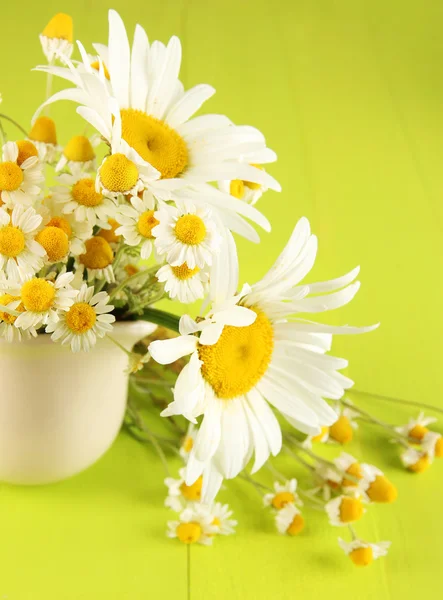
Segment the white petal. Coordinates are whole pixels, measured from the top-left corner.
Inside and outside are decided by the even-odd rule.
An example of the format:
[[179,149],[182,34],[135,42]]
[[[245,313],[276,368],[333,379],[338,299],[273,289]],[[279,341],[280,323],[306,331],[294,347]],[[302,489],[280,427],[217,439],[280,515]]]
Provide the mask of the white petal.
[[151,343],[149,347],[149,352],[156,362],[163,364],[169,364],[195,351],[198,339],[194,336],[189,335],[187,336],[181,336],[166,340],[157,340]]

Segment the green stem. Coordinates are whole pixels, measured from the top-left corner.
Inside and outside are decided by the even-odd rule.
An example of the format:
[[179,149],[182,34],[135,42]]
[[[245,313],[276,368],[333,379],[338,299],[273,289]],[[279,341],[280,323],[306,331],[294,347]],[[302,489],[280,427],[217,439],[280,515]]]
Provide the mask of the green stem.
[[429,410],[443,414],[443,408],[438,407],[434,405],[423,403],[416,401],[404,400],[391,397],[378,395],[368,394],[365,392],[354,392],[360,395],[367,395],[379,399],[390,402],[401,404],[407,406],[414,406],[423,409]]
[[177,316],[162,310],[151,308],[146,308],[141,315],[137,316],[138,319],[148,321],[164,327],[173,331],[179,333],[179,324],[180,318]]
[[[20,124],[10,117],[2,113],[0,113],[0,119],[4,119],[10,122],[14,125],[23,133],[26,138],[28,137],[28,133],[26,131]],[[3,131],[3,126],[2,129]]]
[[306,461],[300,456],[294,452],[286,445],[283,446],[283,447],[289,455],[306,468],[311,472],[315,472],[315,468]]
[[146,270],[140,271],[129,277],[120,284],[111,292],[110,296],[110,300],[111,300],[121,291],[129,284],[138,279],[142,277],[146,277],[150,272],[152,270],[148,269]]

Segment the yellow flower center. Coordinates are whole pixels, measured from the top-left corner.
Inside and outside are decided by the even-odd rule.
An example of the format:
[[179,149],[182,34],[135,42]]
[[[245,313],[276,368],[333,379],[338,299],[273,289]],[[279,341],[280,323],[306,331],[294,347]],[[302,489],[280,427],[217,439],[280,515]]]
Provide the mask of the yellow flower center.
[[362,547],[354,549],[350,552],[349,556],[353,563],[357,566],[367,566],[373,562],[373,552],[371,547]]
[[[100,64],[98,60],[97,61],[93,61],[90,66],[94,69],[98,71],[100,70]],[[108,70],[105,64],[103,64],[104,76],[105,74],[106,79],[110,80],[110,75]]]
[[72,234],[72,229],[68,221],[63,217],[56,216],[51,218],[51,219],[47,225],[47,227],[56,227],[60,229],[66,234],[68,238],[71,238]]
[[72,44],[73,38],[73,21],[71,16],[63,13],[57,13],[49,22],[43,30],[42,35],[49,38],[58,39],[62,39],[66,40]]
[[85,242],[86,249],[86,253],[79,256],[79,258],[81,263],[85,265],[86,268],[93,269],[103,269],[112,264],[114,256],[112,249],[107,241],[102,237],[97,236],[90,239]]
[[206,233],[206,227],[202,219],[196,215],[191,214],[187,214],[182,216],[178,219],[174,229],[175,234],[177,239],[184,244],[191,245],[198,245],[205,239]]
[[[354,477],[354,478],[361,479],[363,476],[360,464],[358,462],[354,462],[356,463],[351,464],[349,468],[346,471],[346,473]],[[346,487],[351,486],[357,486],[356,482],[352,480],[345,477],[342,482],[342,485]]]
[[103,186],[109,191],[117,193],[124,193],[130,191],[136,184],[138,180],[139,174],[137,167],[134,163],[127,158],[124,154],[117,153],[110,156],[105,160],[100,168],[100,178]]
[[134,275],[139,272],[139,271],[138,267],[132,264],[129,264],[124,267],[124,269],[125,271],[129,278],[130,277]]
[[191,436],[187,436],[183,443],[183,449],[186,453],[190,453],[193,447],[194,443],[193,439]]
[[188,152],[186,144],[179,134],[162,121],[148,115],[142,111],[133,109],[123,109],[121,113],[122,123],[122,138],[146,161],[156,168],[161,174],[163,179],[176,177],[182,173],[188,164]]
[[305,521],[302,515],[300,514],[296,514],[286,531],[287,534],[293,536],[297,535],[302,531],[304,527]]
[[0,190],[7,191],[14,191],[18,189],[22,183],[24,178],[22,169],[14,162],[5,162],[0,164]]
[[152,234],[152,229],[160,223],[154,216],[154,210],[148,210],[140,215],[137,224],[137,228],[140,234],[144,237],[148,239],[153,239],[154,237]]
[[341,522],[348,523],[356,521],[360,519],[363,515],[363,506],[361,500],[357,498],[343,497],[341,502],[339,511],[340,517]]
[[241,180],[232,180],[230,183],[230,194],[235,197],[239,199],[242,199],[244,195],[245,191],[245,186],[243,181]]
[[56,292],[53,284],[43,279],[34,278],[24,283],[21,289],[21,296],[23,304],[26,310],[38,313],[47,311],[53,306]]
[[103,196],[101,193],[97,193],[95,189],[95,183],[93,179],[89,178],[81,179],[73,185],[71,192],[73,199],[79,204],[88,207],[94,207],[100,205],[103,201]]
[[443,456],[443,437],[440,437],[436,442],[434,450],[436,458],[442,458]]
[[200,476],[190,487],[184,483],[181,484],[180,489],[183,496],[188,500],[192,501],[196,501],[200,500],[201,496],[202,486],[202,477]]
[[180,523],[176,530],[177,536],[180,541],[187,544],[191,544],[197,542],[200,538],[202,534],[202,529],[199,524],[194,522],[188,523]]
[[38,233],[35,239],[45,250],[48,256],[49,262],[57,262],[63,259],[67,255],[69,248],[69,242],[67,234],[60,228],[53,226],[47,226]]
[[293,493],[286,491],[277,493],[272,500],[272,505],[274,508],[279,510],[285,507],[286,505],[295,501],[295,498]]
[[220,527],[221,523],[219,518],[218,517],[214,517],[214,518],[211,524],[215,526]]
[[103,238],[109,243],[118,243],[122,237],[115,234],[115,231],[120,225],[115,219],[111,218],[107,220],[111,228],[109,229],[101,229],[98,235]]
[[329,432],[329,428],[328,426],[324,426],[320,428],[322,429],[318,435],[312,437],[312,442],[321,442],[326,434]]
[[37,119],[32,127],[29,135],[29,139],[35,141],[42,142],[48,144],[57,145],[57,139],[55,122],[51,118],[44,116],[42,116]]
[[171,268],[176,278],[183,281],[190,279],[201,270],[197,267],[190,269],[187,265],[187,263],[183,263],[182,265],[178,266],[172,266]]
[[370,485],[366,492],[368,496],[373,502],[384,503],[391,503],[395,501],[397,497],[398,493],[396,487],[384,476],[377,476],[374,480]]
[[350,442],[353,437],[353,430],[351,426],[350,421],[347,416],[341,415],[337,420],[330,428],[329,434],[332,439],[341,444],[345,444]]
[[96,314],[93,308],[87,303],[81,302],[73,305],[66,314],[66,324],[69,329],[76,334],[83,334],[92,329],[96,321]]
[[[9,294],[4,294],[0,296],[0,305],[7,307],[10,303],[15,301],[20,300],[20,298]],[[12,325],[15,321],[17,317],[8,313],[4,311],[0,311],[0,321],[3,321],[8,324]],[[15,310],[22,312],[24,311],[24,307],[21,303]]]
[[212,387],[219,398],[231,399],[249,392],[260,380],[266,371],[271,359],[274,341],[274,331],[271,323],[265,314],[257,309],[252,309],[257,315],[255,322],[246,327],[225,326],[217,343],[213,345],[199,345],[198,349],[199,357],[202,362],[202,374],[205,379]]
[[429,430],[428,428],[423,426],[423,425],[418,424],[416,425],[410,429],[409,433],[409,437],[413,438],[419,441],[421,441]]
[[0,254],[12,258],[16,257],[25,249],[25,237],[22,231],[18,228],[11,225],[8,225],[0,229]]
[[421,473],[428,469],[430,466],[430,460],[428,456],[426,455],[422,455],[417,462],[409,466],[408,469],[413,472],[417,473]]
[[92,146],[90,141],[87,137],[81,135],[72,137],[65,147],[63,151],[64,156],[69,160],[75,162],[89,162],[95,158],[95,153]]
[[17,164],[20,165],[24,162],[31,157],[38,157],[38,152],[35,146],[31,141],[27,140],[20,140],[16,142],[18,149],[18,153]]

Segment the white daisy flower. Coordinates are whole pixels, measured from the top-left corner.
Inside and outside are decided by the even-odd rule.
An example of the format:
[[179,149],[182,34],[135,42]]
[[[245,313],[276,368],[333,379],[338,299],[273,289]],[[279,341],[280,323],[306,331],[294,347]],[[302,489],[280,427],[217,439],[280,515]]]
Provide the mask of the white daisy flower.
[[164,505],[178,512],[184,508],[189,502],[200,502],[202,487],[202,477],[200,477],[190,486],[186,485],[185,478],[185,470],[183,467],[179,472],[179,478],[176,479],[169,477],[164,480],[165,485],[168,487],[168,495]]
[[148,259],[154,247],[154,243],[155,239],[152,230],[160,223],[155,216],[156,201],[153,195],[149,192],[145,191],[142,198],[135,196],[131,197],[130,203],[121,204],[118,208],[116,215],[116,220],[121,226],[116,229],[116,235],[121,235],[129,246],[140,246],[140,254],[142,259]]
[[425,434],[422,440],[422,446],[424,453],[425,451],[432,461],[434,457],[441,458],[443,457],[443,438],[441,434],[434,432],[430,431]]
[[19,297],[6,293],[0,293],[0,336],[10,342],[17,341],[21,341],[23,337],[26,339],[33,335],[33,336],[37,335],[34,328],[30,328],[29,330],[23,331],[19,329],[15,326],[15,322],[18,317],[2,309],[5,308],[18,312],[23,312],[24,308]]
[[401,460],[404,466],[409,470],[416,473],[421,473],[428,469],[431,465],[433,461],[433,457],[428,454],[428,452],[410,447],[401,454]]
[[62,214],[73,215],[78,222],[88,222],[89,226],[107,227],[108,219],[115,216],[117,208],[114,202],[101,193],[96,191],[94,179],[83,174],[72,175],[68,174],[62,174],[57,178],[58,184],[52,188],[52,197],[55,203],[61,204]]
[[24,279],[40,270],[44,263],[43,259],[46,255],[45,249],[34,239],[43,218],[31,207],[27,207],[21,204],[16,204],[10,213],[5,207],[0,208],[0,270],[5,272],[10,279],[15,281]]
[[340,538],[338,538],[339,545],[342,549],[350,558],[355,565],[360,566],[366,566],[372,563],[374,560],[387,555],[391,542],[389,541],[384,541],[376,543],[370,543],[357,539],[350,542],[347,542]]
[[283,508],[276,513],[275,518],[276,526],[279,533],[294,536],[299,534],[303,530],[305,522],[300,510],[293,504],[286,504]]
[[336,280],[309,285],[298,285],[314,264],[317,246],[317,239],[311,235],[308,220],[301,219],[284,251],[266,276],[252,288],[246,287],[236,296],[238,265],[232,235],[226,230],[222,250],[215,256],[210,283],[212,306],[206,318],[197,323],[185,315],[180,322],[181,337],[150,343],[151,356],[161,364],[170,363],[190,353],[190,361],[179,375],[174,392],[174,400],[162,414],[166,415],[181,414],[194,422],[199,415],[205,414],[188,463],[187,483],[191,483],[208,467],[209,476],[204,478],[203,496],[209,503],[217,491],[223,477],[234,478],[245,466],[251,455],[255,451],[254,471],[260,468],[271,454],[276,455],[281,449],[281,429],[269,405],[276,407],[291,424],[306,433],[314,435],[320,432],[320,426],[332,426],[338,415],[322,398],[340,399],[353,382],[337,371],[348,365],[346,360],[324,354],[330,347],[333,333],[359,333],[376,328],[333,327],[294,318],[297,313],[321,312],[345,305],[353,298],[359,287],[359,282],[351,283],[358,273],[358,269]]
[[40,36],[40,40],[43,51],[49,63],[52,64],[57,59],[62,60],[71,58],[73,47],[73,24],[72,17],[63,13],[58,13],[48,23]]
[[339,456],[334,459],[333,462],[342,475],[340,483],[345,490],[349,488],[356,488],[358,481],[364,477],[362,466],[355,457],[349,454],[342,452]]
[[56,214],[61,211],[57,210],[51,212],[50,218],[45,224],[45,228],[53,227],[61,229],[67,235],[69,246],[69,255],[76,256],[86,252],[85,242],[92,237],[93,229],[88,221],[81,222],[76,220],[74,214]]
[[92,281],[95,279],[104,279],[108,283],[115,283],[115,276],[113,268],[114,253],[109,243],[102,236],[98,235],[85,241],[85,253],[79,255],[76,261],[76,266],[82,266],[87,269],[88,281]]
[[8,142],[3,146],[2,161],[0,164],[0,195],[2,203],[11,208],[17,204],[25,204],[30,205],[35,197],[41,193],[41,187],[39,184],[43,182],[44,178],[42,170],[42,165],[36,155],[31,155],[22,161],[22,159],[27,155],[19,152],[19,145],[15,142]]
[[296,493],[297,485],[297,480],[294,478],[282,484],[278,482],[274,482],[274,493],[265,494],[263,499],[265,506],[271,506],[276,509],[279,510],[283,509],[286,505],[300,503],[300,499]]
[[43,106],[61,99],[70,99],[81,104],[78,112],[101,133],[104,138],[111,142],[113,125],[108,99],[110,94],[117,102],[122,118],[123,138],[141,157],[161,173],[162,180],[157,185],[158,189],[171,190],[192,183],[201,183],[222,180],[241,179],[265,185],[272,189],[280,190],[278,183],[265,172],[241,161],[244,156],[253,157],[256,165],[276,160],[275,154],[267,148],[263,135],[252,127],[234,125],[226,117],[218,115],[205,115],[190,119],[216,91],[209,85],[199,85],[185,92],[178,78],[181,60],[181,46],[178,38],[172,37],[167,47],[157,41],[150,45],[145,31],[137,24],[132,50],[129,44],[125,27],[119,15],[111,9],[109,16],[108,68],[110,81],[92,72],[87,54],[83,51],[84,73],[72,66],[63,70],[48,66],[37,68],[64,78],[77,86],[50,97]]
[[182,304],[189,304],[205,296],[208,288],[209,276],[206,270],[201,270],[198,266],[191,270],[185,262],[184,264],[177,266],[172,266],[167,264],[160,268],[156,274],[158,281],[165,284],[165,290],[171,299],[177,298]]
[[[220,190],[251,205],[255,205],[261,197],[268,189],[266,185],[239,179],[228,181],[230,180],[218,181],[218,186]],[[249,163],[252,166],[257,168],[264,169],[260,165]]]
[[358,488],[357,488],[367,502],[388,503],[394,502],[397,498],[398,494],[397,489],[389,480],[382,471],[373,465],[363,463],[361,466],[361,470],[362,476],[359,481]]
[[[328,440],[343,445],[352,441],[353,437],[353,431],[358,429],[358,423],[355,419],[360,415],[348,407],[336,407],[337,419],[334,424],[329,427],[329,431]],[[348,399],[347,402],[351,402]]]
[[29,279],[10,293],[20,297],[25,311],[18,316],[15,322],[15,326],[25,330],[32,328],[38,329],[39,327],[59,320],[61,312],[69,310],[73,303],[78,291],[71,288],[70,284],[74,277],[74,273],[69,272],[59,274],[54,282],[47,279],[34,277]]
[[207,506],[196,503],[187,507],[179,516],[179,520],[169,521],[167,525],[168,527],[167,536],[171,538],[177,538],[182,542],[186,544],[198,543],[205,545],[211,545],[213,540],[214,535],[218,533],[217,526],[213,524],[213,516]]
[[188,427],[186,435],[184,438],[179,451],[180,455],[183,459],[185,463],[186,463],[194,444],[198,429],[193,423],[190,423]]
[[65,169],[71,172],[70,173],[79,178],[84,174],[91,172],[96,170],[96,155],[92,143],[88,137],[82,135],[78,135],[73,137],[63,149],[61,157],[56,166],[56,173]]
[[334,526],[344,526],[359,520],[363,515],[365,511],[361,498],[356,494],[354,495],[340,495],[325,504],[325,510],[329,518],[330,524]]
[[416,418],[411,418],[407,424],[396,427],[395,430],[399,433],[407,437],[412,438],[412,442],[421,443],[426,434],[429,432],[428,425],[435,423],[437,419],[433,417],[425,416],[424,412],[421,411]]
[[213,519],[211,524],[217,528],[217,535],[229,535],[235,533],[235,528],[238,524],[236,520],[231,519],[233,512],[226,503],[224,506],[223,504],[218,502],[212,505],[209,509]]
[[29,139],[37,149],[39,158],[42,163],[46,163],[53,164],[56,160],[61,149],[58,145],[57,140],[56,126],[54,120],[46,116],[40,116],[34,123],[29,134]]
[[83,351],[88,352],[96,343],[98,338],[102,338],[112,332],[116,316],[109,314],[115,307],[109,304],[109,295],[105,292],[100,292],[94,295],[94,287],[89,287],[84,283],[70,308],[65,312],[60,313],[60,319],[56,322],[51,322],[46,328],[46,333],[52,333],[51,338],[54,342],[60,342],[64,344],[69,344],[73,352]]
[[315,479],[319,484],[308,492],[311,494],[316,495],[321,495],[325,501],[329,501],[331,499],[332,491],[337,491],[342,484],[342,475],[335,469],[332,466],[319,462],[315,465]]

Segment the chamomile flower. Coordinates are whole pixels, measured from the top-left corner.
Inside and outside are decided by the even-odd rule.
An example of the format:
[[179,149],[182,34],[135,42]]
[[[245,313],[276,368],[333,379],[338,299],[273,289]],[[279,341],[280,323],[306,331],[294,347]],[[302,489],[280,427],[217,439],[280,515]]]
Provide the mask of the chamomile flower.
[[106,197],[101,193],[96,191],[94,179],[83,174],[72,175],[68,174],[63,174],[58,177],[58,184],[52,188],[52,197],[55,202],[61,205],[62,214],[73,215],[77,221],[82,222],[87,221],[91,227],[97,226],[106,227],[108,222],[109,217],[115,216],[116,206],[112,200]]
[[279,533],[294,536],[298,535],[304,528],[305,521],[299,509],[293,504],[287,504],[275,514],[275,520],[276,526]]
[[329,439],[329,426],[322,426],[319,433],[314,435],[308,435],[302,443],[303,447],[310,449],[313,443],[326,443]]
[[109,243],[102,236],[95,236],[85,241],[85,253],[78,255],[77,263],[84,266],[87,270],[88,277],[88,281],[92,281],[95,279],[105,279],[106,282],[111,283],[115,282],[115,276],[113,268],[114,253]]
[[60,273],[54,281],[42,278],[33,277],[24,282],[21,286],[10,293],[19,296],[25,310],[17,318],[15,322],[15,326],[25,330],[32,328],[38,329],[39,327],[59,320],[61,312],[69,310],[73,303],[78,291],[71,288],[70,284],[75,276],[72,272]]
[[364,476],[362,465],[361,465],[356,458],[349,454],[343,452],[338,457],[333,460],[334,464],[342,475],[340,483],[344,489],[351,488],[355,488]]
[[69,246],[69,254],[73,256],[78,256],[86,251],[85,242],[92,237],[93,229],[88,221],[82,222],[76,220],[73,214],[58,214],[60,210],[51,211],[51,217],[45,224],[45,228],[50,227],[60,228],[67,235]]
[[178,377],[174,392],[174,400],[162,414],[167,415],[182,414],[194,423],[198,415],[205,414],[187,465],[186,481],[189,485],[202,473],[209,473],[203,479],[203,499],[210,503],[224,478],[234,478],[245,466],[255,450],[254,472],[260,468],[271,454],[276,455],[281,449],[281,429],[270,406],[274,406],[294,426],[306,433],[316,436],[322,426],[331,426],[338,416],[322,398],[339,399],[353,383],[337,371],[347,366],[347,360],[326,355],[333,333],[358,333],[375,328],[332,327],[294,318],[297,313],[320,312],[336,308],[349,302],[357,292],[360,283],[351,283],[358,273],[358,269],[336,280],[309,285],[298,285],[314,264],[317,246],[316,237],[311,235],[308,220],[302,219],[298,224],[285,250],[266,276],[251,288],[247,286],[236,295],[238,270],[234,242],[230,233],[225,230],[222,250],[215,255],[210,284],[212,304],[206,317],[197,323],[186,315],[180,321],[181,337],[152,342],[149,349],[153,358],[163,365],[189,354],[191,358]]
[[209,510],[213,519],[211,525],[217,528],[217,535],[230,535],[235,533],[235,528],[237,525],[237,521],[231,518],[233,513],[227,504],[224,505],[218,502],[210,506]]
[[358,428],[358,424],[355,419],[359,414],[348,407],[344,407],[337,410],[337,419],[334,424],[329,427],[329,441],[332,441],[342,445],[346,444],[352,441],[353,437],[353,431]]
[[374,560],[387,555],[391,542],[389,541],[384,541],[376,543],[370,543],[357,539],[350,542],[347,542],[340,538],[338,540],[339,545],[342,549],[356,566],[366,566],[372,563]]
[[186,463],[194,444],[198,429],[193,423],[190,423],[188,427],[187,432],[181,444],[179,452],[185,463]]
[[342,475],[338,470],[324,463],[318,462],[315,466],[314,478],[318,485],[308,492],[314,495],[321,495],[325,501],[329,501],[331,499],[332,491],[337,491],[340,487],[342,483]]
[[43,51],[50,65],[57,59],[63,60],[71,58],[73,47],[73,24],[72,17],[63,13],[58,13],[48,23],[40,36],[40,40]]
[[19,145],[15,142],[8,142],[3,146],[2,161],[0,164],[0,193],[1,203],[10,208],[19,203],[30,205],[35,197],[41,193],[41,189],[40,184],[44,179],[42,171],[42,166],[37,156],[32,154],[27,158],[22,161],[20,160],[25,156],[22,151],[21,157]]
[[293,504],[300,503],[300,499],[296,493],[297,485],[297,479],[291,479],[282,484],[278,482],[274,482],[274,492],[272,493],[265,494],[263,499],[265,506],[270,506],[279,511],[289,504]]
[[436,432],[429,431],[424,435],[422,442],[422,447],[423,449],[431,459],[436,458],[443,458],[443,439],[442,435]]
[[427,470],[431,466],[433,457],[429,455],[427,451],[420,450],[410,447],[401,454],[401,460],[404,466],[410,471],[416,473],[421,473]]
[[121,226],[116,229],[115,233],[122,236],[127,244],[134,247],[139,246],[141,258],[145,259],[149,258],[154,247],[154,243],[155,239],[152,230],[160,223],[155,216],[156,201],[153,195],[149,191],[144,191],[142,198],[135,196],[131,197],[130,203],[120,205],[116,214],[116,220]]
[[218,533],[217,525],[213,525],[213,516],[207,506],[199,504],[193,504],[182,511],[179,516],[179,520],[169,521],[168,524],[167,536],[171,538],[176,538],[183,543],[188,544],[198,543],[205,545],[211,545],[213,540],[214,535]]
[[31,207],[27,207],[18,203],[10,212],[4,208],[0,208],[0,270],[5,272],[10,279],[15,281],[22,280],[35,273],[43,267],[46,250],[34,239],[43,218]]
[[357,495],[352,496],[348,495],[340,495],[326,503],[325,510],[329,518],[330,524],[334,526],[344,526],[354,522],[360,520],[365,511],[361,498]]
[[221,242],[221,237],[217,232],[215,223],[211,218],[211,211],[206,207],[197,207],[190,202],[177,203],[177,207],[165,204],[161,205],[155,216],[159,223],[152,232],[156,239],[155,244],[159,256],[165,255],[167,263],[173,266],[180,266],[185,263],[192,271],[196,266],[200,269],[206,265],[211,265],[213,256],[219,249]]
[[366,464],[361,464],[361,472],[362,476],[359,481],[358,490],[366,501],[380,503],[391,503],[396,500],[398,494],[397,489],[381,470],[372,465]]
[[120,224],[113,218],[109,218],[107,225],[100,230],[97,235],[104,238],[111,246],[114,249],[121,240],[121,236],[116,234],[116,230],[119,228]]
[[41,162],[52,164],[54,163],[60,151],[60,149],[57,143],[56,123],[50,117],[44,116],[40,116],[34,123],[29,134],[29,140],[34,144],[37,149],[39,158]]
[[109,303],[109,295],[105,292],[94,293],[94,286],[89,287],[84,283],[75,298],[75,302],[71,305],[67,311],[60,313],[58,322],[51,322],[46,328],[46,333],[52,333],[51,338],[54,342],[60,342],[64,344],[69,344],[73,352],[83,351],[87,352],[96,344],[97,340],[112,332],[116,316],[109,314],[115,307]]
[[208,288],[209,276],[206,269],[202,270],[198,267],[191,268],[185,263],[178,266],[173,266],[166,264],[160,268],[156,274],[158,281],[165,284],[165,290],[171,299],[177,298],[182,304],[189,304],[205,296]]
[[169,477],[165,479],[165,484],[168,488],[168,495],[164,505],[178,512],[190,502],[199,502],[201,498],[202,486],[202,477],[199,477],[192,485],[188,486],[185,481],[185,470],[183,467],[179,472],[179,478],[176,479]]
[[437,419],[433,417],[425,416],[424,412],[421,411],[416,418],[411,418],[407,424],[399,426],[395,428],[397,432],[407,437],[411,438],[411,440],[417,443],[421,443],[426,434],[430,431],[428,425],[435,423]]
[[65,169],[75,176],[80,177],[80,175],[95,171],[96,167],[96,155],[91,141],[86,136],[78,135],[73,137],[63,149],[61,157],[56,166],[56,172],[61,171]]
[[[255,205],[261,197],[268,189],[266,185],[239,179],[228,181],[219,181],[218,186],[220,190],[251,205]],[[251,164],[251,166],[262,169],[262,166]]]
[[35,330],[31,329],[23,332],[15,326],[15,322],[18,317],[3,309],[7,308],[17,312],[23,312],[24,308],[19,297],[6,293],[0,293],[0,338],[5,338],[8,342],[21,341],[22,337],[28,338],[31,334],[36,335]]

